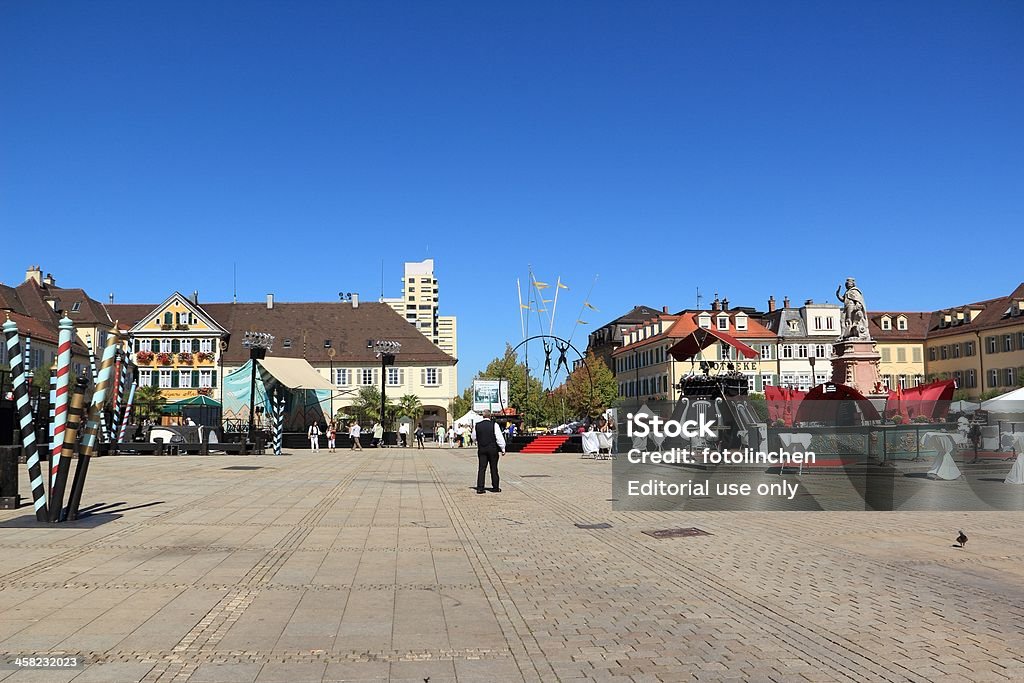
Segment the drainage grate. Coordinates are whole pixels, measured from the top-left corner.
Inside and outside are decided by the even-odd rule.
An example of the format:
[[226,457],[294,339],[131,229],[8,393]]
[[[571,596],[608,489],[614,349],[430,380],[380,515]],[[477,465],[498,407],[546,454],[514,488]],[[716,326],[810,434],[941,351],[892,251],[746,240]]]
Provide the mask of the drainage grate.
[[522,479],[523,478],[550,478],[551,476],[552,475],[538,474],[528,474],[524,475],[520,475]]
[[657,539],[672,538],[681,538],[699,536],[711,535],[710,533],[697,528],[689,528],[663,529],[662,530],[644,531],[643,533]]
[[575,523],[575,527],[582,529],[605,529],[612,528],[612,525],[610,523],[602,522],[603,523],[587,524]]
[[245,471],[262,469],[262,466],[230,466],[222,468],[222,470]]

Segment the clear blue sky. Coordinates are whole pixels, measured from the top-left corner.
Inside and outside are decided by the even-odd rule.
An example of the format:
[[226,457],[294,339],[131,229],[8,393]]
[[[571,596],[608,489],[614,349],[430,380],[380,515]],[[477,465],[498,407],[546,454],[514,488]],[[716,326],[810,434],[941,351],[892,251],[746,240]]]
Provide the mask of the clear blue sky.
[[386,295],[398,295],[402,261],[436,258],[444,313],[459,315],[462,383],[520,333],[514,281],[532,264],[540,279],[570,283],[555,327],[567,334],[595,272],[601,275],[591,299],[602,310],[587,317],[595,326],[639,303],[676,309],[693,305],[695,288],[727,295],[734,304],[763,306],[766,296],[827,299],[846,275],[856,276],[872,309],[930,309],[1004,294],[1024,278],[1024,4],[1011,2],[782,3],[596,2],[7,2],[0,3],[0,222],[4,230],[0,280],[16,283],[31,262],[102,299],[111,289],[122,302],[159,301],[172,290],[200,290],[202,300],[231,300],[233,260],[238,262],[239,299],[331,300],[340,289],[378,297],[381,259],[386,263]]

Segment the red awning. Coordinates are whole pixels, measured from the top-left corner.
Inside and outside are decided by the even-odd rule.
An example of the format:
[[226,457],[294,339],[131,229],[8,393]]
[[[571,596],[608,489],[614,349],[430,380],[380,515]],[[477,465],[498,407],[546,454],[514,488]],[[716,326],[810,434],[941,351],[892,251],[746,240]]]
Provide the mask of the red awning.
[[683,361],[691,359],[697,355],[704,349],[718,341],[724,343],[740,352],[745,358],[756,358],[758,353],[732,336],[716,330],[704,328],[699,328],[670,348],[669,352],[676,360]]

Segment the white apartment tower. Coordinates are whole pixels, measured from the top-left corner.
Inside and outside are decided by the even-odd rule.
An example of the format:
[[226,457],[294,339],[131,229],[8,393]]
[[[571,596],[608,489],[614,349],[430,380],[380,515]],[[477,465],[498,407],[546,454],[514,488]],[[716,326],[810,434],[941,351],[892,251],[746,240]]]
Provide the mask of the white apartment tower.
[[420,262],[405,262],[402,283],[402,296],[397,298],[382,298],[381,301],[388,304],[426,337],[446,353],[457,359],[457,333],[456,318],[452,316],[441,316],[438,312],[438,282],[434,275],[434,259],[426,259]]

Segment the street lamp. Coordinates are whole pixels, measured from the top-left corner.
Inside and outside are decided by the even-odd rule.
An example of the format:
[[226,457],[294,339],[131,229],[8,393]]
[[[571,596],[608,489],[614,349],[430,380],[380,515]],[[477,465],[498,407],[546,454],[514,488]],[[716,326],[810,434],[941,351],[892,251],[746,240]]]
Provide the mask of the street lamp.
[[381,359],[381,399],[380,418],[382,426],[386,426],[385,408],[386,402],[386,367],[395,364],[395,355],[400,352],[401,346],[400,342],[392,340],[368,340],[367,347],[373,350],[375,356]]
[[263,359],[272,347],[275,337],[267,333],[248,331],[243,336],[242,346],[250,351],[251,374],[250,393],[250,406],[247,436],[247,442],[254,442],[255,395],[256,375],[256,365],[258,360]]
[[809,353],[808,361],[811,369],[810,388],[813,388],[816,384],[815,366],[816,362],[816,350],[812,346],[811,350],[815,352],[815,353]]
[[334,387],[337,387],[333,371],[333,362],[336,352],[332,345],[332,339],[326,339],[323,345],[327,352],[329,359],[330,367],[329,371],[332,388],[330,396],[330,418],[329,423],[333,423],[335,415],[333,406],[334,396]]

